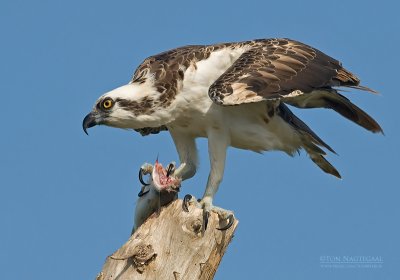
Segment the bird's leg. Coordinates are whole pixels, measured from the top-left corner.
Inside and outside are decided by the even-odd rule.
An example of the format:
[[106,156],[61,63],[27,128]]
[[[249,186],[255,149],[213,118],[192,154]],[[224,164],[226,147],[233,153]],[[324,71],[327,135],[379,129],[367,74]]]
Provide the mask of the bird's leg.
[[170,129],[170,132],[176,147],[180,159],[180,163],[179,167],[175,169],[174,174],[175,177],[179,177],[183,180],[189,179],[195,175],[197,168],[197,150],[194,138],[185,134],[179,132],[172,129]]
[[[203,209],[203,226],[202,230],[205,231],[207,227],[208,219],[210,211],[216,212],[219,216],[220,220],[226,220],[226,225],[218,229],[224,230],[229,228],[233,224],[234,220],[233,212],[217,207],[213,206],[212,202],[214,196],[217,191],[222,179],[224,171],[226,155],[226,151],[229,143],[228,133],[224,133],[220,131],[213,130],[208,133],[208,142],[210,162],[211,168],[205,192],[202,199],[198,201],[197,206]],[[194,198],[185,197],[183,208],[184,210],[188,209],[187,204],[196,202]]]
[[[208,132],[208,144],[210,163],[211,170],[209,175],[205,192],[202,199],[199,203],[200,203],[203,209],[203,223],[204,231],[207,227],[208,217],[210,211],[216,212],[219,216],[220,220],[228,220],[228,228],[232,225],[233,221],[233,213],[218,207],[214,207],[212,203],[214,196],[218,189],[223,177],[225,165],[227,147],[229,146],[229,142],[228,133],[224,133],[224,131],[214,130],[214,129]],[[227,229],[224,226],[223,229]]]

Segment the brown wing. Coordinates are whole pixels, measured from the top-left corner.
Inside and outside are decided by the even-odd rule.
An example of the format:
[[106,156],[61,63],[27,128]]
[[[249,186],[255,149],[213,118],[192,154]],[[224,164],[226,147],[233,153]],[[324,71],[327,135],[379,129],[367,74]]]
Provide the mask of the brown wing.
[[[136,70],[131,81],[133,83],[144,83],[147,72],[155,75],[155,80],[170,80],[173,78],[169,75],[178,75],[178,71],[180,66],[188,66],[192,60],[196,57],[196,54],[203,54],[203,50],[205,46],[199,45],[191,45],[173,49],[147,58],[141,64]],[[172,74],[167,74],[167,72],[172,72]]]
[[312,92],[315,89],[325,88],[330,88],[334,86],[341,86],[358,87],[359,83],[359,79],[354,75],[343,68],[340,62],[328,56],[316,49],[297,41],[286,39],[268,39],[254,41],[250,44],[251,48],[240,56],[230,68],[219,78],[215,82],[209,89],[209,96],[215,103],[223,105],[235,105],[243,103],[257,102],[261,100],[279,98],[289,94],[295,90],[299,90],[304,93]]
[[154,85],[160,93],[159,99],[157,101],[161,107],[167,107],[174,99],[178,91],[178,87],[179,81],[183,80],[184,76],[183,68],[187,68],[190,64],[192,60],[196,59],[196,54],[198,56],[203,53],[204,46],[185,46],[179,48],[173,49],[145,59],[141,65],[137,68],[131,81],[131,83],[144,83],[149,73],[154,79]]
[[131,83],[143,83],[146,81],[146,77],[149,73],[153,77],[154,85],[160,94],[158,101],[162,107],[167,107],[172,102],[179,91],[178,87],[180,81],[184,80],[184,72],[189,66],[209,57],[213,51],[214,51],[229,44],[219,44],[217,45],[212,45],[208,46],[204,45],[192,45],[181,47],[167,51],[145,59],[141,65],[137,68],[131,81]]

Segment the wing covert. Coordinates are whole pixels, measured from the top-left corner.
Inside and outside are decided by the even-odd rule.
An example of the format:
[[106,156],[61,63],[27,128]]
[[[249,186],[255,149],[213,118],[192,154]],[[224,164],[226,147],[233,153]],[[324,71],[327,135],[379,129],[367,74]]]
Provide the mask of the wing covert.
[[251,48],[242,54],[227,71],[216,80],[211,86],[209,90],[209,96],[215,103],[223,105],[236,105],[244,103],[248,103],[271,99],[281,98],[296,90],[306,93],[319,88],[329,88],[333,86],[358,86],[359,82],[358,78],[343,68],[340,62],[330,57],[318,50],[302,43],[286,39],[268,39],[254,41]]

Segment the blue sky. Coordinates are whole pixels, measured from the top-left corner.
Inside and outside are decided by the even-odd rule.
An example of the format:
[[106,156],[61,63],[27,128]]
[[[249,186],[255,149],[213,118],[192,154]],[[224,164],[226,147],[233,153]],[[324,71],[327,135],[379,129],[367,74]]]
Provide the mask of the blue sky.
[[[82,132],[81,122],[99,96],[109,90],[128,82],[137,65],[148,56],[177,46],[274,37],[288,37],[305,42],[342,61],[345,67],[359,75],[364,84],[380,92],[380,96],[354,91],[346,93],[349,98],[377,119],[387,136],[371,134],[328,110],[295,110],[340,156],[329,155],[329,159],[343,175],[343,181],[322,173],[304,154],[291,158],[282,153],[273,152],[262,155],[230,148],[224,180],[215,199],[215,204],[235,211],[240,223],[233,241],[217,273],[216,279],[370,279],[400,279],[399,182],[398,178],[399,154],[398,105],[400,101],[398,90],[400,27],[396,2],[358,1],[339,2],[325,1],[168,1],[135,3],[131,1],[6,1],[0,3],[1,58],[0,69],[1,116],[2,120],[0,170],[1,177],[0,200],[0,265],[3,279],[93,279],[102,266],[105,258],[127,239],[131,230],[134,205],[139,187],[137,176],[138,167],[145,161],[153,161],[158,153],[163,163],[178,159],[168,132],[145,138],[133,132],[103,127],[91,129],[89,138]],[[380,256],[384,262],[381,268],[321,268],[320,261],[323,256]],[[207,141],[199,139],[201,167],[195,178],[185,182],[182,193],[202,194],[208,174]]]

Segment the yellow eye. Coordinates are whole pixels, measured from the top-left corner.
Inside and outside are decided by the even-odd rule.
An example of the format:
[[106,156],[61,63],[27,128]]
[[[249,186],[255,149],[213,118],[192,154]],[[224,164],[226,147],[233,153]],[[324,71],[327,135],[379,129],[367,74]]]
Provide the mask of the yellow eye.
[[105,109],[110,109],[113,105],[113,100],[111,99],[105,99],[102,104],[102,107]]

